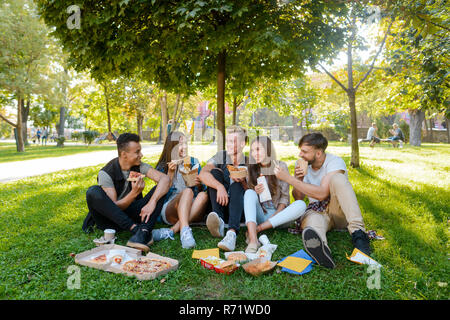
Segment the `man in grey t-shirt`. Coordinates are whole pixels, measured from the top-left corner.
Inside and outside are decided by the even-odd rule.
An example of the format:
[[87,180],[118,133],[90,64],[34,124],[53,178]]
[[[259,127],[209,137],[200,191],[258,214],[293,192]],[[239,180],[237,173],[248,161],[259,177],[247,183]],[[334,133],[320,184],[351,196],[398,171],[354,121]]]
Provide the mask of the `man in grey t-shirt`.
[[[89,212],[83,225],[85,231],[94,224],[101,229],[112,228],[118,230],[126,230],[131,231],[133,235],[126,245],[145,251],[149,251],[149,246],[152,242],[152,230],[161,211],[164,201],[163,196],[169,191],[169,178],[163,173],[158,171],[141,161],[142,156],[139,136],[129,133],[124,133],[117,138],[118,157],[112,160],[101,169],[98,175],[98,184],[89,188],[86,194],[86,198]],[[144,198],[141,194],[145,186],[144,177],[148,177],[158,184]]]
[[328,142],[321,133],[312,133],[304,136],[299,140],[300,157],[308,162],[307,174],[299,167],[295,167],[295,178],[286,171],[276,167],[275,171],[276,177],[294,186],[293,195],[296,200],[303,200],[306,195],[309,199],[309,204],[301,221],[303,245],[305,249],[318,264],[331,268],[336,267],[327,243],[326,232],[334,228],[338,229],[347,228],[352,237],[352,241],[355,247],[366,254],[370,254],[369,240],[367,235],[359,206],[353,189],[348,179],[345,162],[339,157],[325,152]]

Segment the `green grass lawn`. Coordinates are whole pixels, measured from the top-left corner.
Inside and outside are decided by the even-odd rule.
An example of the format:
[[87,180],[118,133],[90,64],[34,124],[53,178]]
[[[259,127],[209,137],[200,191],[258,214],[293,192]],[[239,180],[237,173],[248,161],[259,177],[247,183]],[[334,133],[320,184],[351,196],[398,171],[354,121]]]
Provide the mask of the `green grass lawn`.
[[[333,270],[315,266],[310,273],[300,276],[276,272],[256,278],[239,269],[232,276],[221,275],[203,268],[197,261],[191,259],[192,250],[182,249],[177,234],[174,241],[168,240],[153,244],[152,252],[180,260],[179,269],[153,281],[139,281],[134,278],[81,266],[81,288],[71,290],[67,288],[68,267],[75,264],[69,253],[78,253],[95,247],[92,240],[102,235],[101,230],[87,235],[81,231],[81,225],[87,211],[85,200],[86,189],[96,182],[96,175],[101,166],[90,167],[45,175],[0,185],[0,299],[445,299],[449,299],[448,218],[450,210],[450,145],[425,144],[420,148],[406,146],[403,150],[379,145],[373,149],[364,144],[361,148],[361,169],[349,169],[349,176],[358,198],[367,229],[374,229],[387,239],[372,241],[373,258],[384,266],[381,270],[380,289],[368,289],[367,282],[372,273],[368,273],[367,266],[354,264],[345,258],[353,249],[349,232],[328,232],[328,239],[337,267]],[[266,233],[271,241],[278,245],[272,260],[278,260],[303,248],[300,236],[276,229]],[[215,248],[219,239],[212,238],[205,227],[193,227],[198,249]],[[291,172],[299,149],[286,144],[277,148],[280,159],[288,162]],[[348,166],[351,147],[342,143],[331,143],[328,151],[343,157]],[[238,237],[237,250],[245,249],[244,228]],[[119,235],[118,244],[125,244],[131,234],[126,232]],[[146,160],[152,164],[158,160],[156,156]],[[146,191],[152,186],[148,183]]]
[[50,157],[57,157],[81,153],[108,150],[113,150],[117,148],[115,144],[93,145],[88,146],[83,144],[77,145],[66,145],[62,148],[57,147],[54,145],[37,145],[31,144],[25,147],[25,151],[21,153],[17,152],[15,143],[0,143],[0,163],[5,162],[19,161]]

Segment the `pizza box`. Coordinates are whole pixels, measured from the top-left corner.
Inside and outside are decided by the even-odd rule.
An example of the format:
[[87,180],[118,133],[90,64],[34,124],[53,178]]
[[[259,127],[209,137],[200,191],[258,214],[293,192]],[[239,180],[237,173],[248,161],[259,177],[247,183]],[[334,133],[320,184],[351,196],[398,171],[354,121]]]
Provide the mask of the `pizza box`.
[[[121,269],[121,265],[128,260],[138,259],[142,257],[141,250],[114,244],[104,245],[80,253],[75,256],[75,263],[109,272],[118,273],[122,273],[131,276],[135,276],[140,280],[150,280],[167,273],[178,268],[178,262],[177,260],[162,256],[149,252],[145,257],[152,258],[161,259],[162,261],[166,261],[172,265],[170,268],[155,273],[143,274],[136,274],[124,271]],[[98,263],[92,262],[92,259],[103,254],[107,255],[108,260],[104,263]],[[121,264],[118,264],[112,261],[111,256],[119,253],[125,257]]]

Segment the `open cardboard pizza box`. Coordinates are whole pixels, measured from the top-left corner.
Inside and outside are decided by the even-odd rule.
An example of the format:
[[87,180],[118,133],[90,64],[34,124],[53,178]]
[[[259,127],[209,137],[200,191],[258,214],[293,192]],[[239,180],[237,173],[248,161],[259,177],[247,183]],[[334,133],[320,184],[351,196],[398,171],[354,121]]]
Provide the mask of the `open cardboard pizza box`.
[[[80,253],[75,256],[75,263],[109,272],[118,273],[123,273],[130,276],[134,276],[140,280],[151,280],[156,278],[178,268],[178,262],[177,260],[162,256],[150,252],[144,257],[158,259],[169,263],[171,266],[167,269],[162,270],[158,272],[139,274],[125,271],[121,269],[124,263],[130,260],[142,258],[143,257],[140,250],[114,244],[104,245]],[[97,263],[92,261],[92,259],[104,254],[107,256],[107,261],[103,263]],[[125,259],[119,264],[117,263],[111,258],[119,254]]]

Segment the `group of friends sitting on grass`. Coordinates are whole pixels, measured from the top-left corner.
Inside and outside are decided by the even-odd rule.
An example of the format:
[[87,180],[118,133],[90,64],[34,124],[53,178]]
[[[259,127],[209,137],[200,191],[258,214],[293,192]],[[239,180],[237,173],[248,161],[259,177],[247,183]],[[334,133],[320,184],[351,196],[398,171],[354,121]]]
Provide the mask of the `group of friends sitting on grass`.
[[[327,232],[333,229],[347,229],[350,234],[354,247],[370,256],[369,240],[355,193],[349,180],[345,163],[340,157],[326,152],[328,141],[321,133],[306,134],[299,140],[299,158],[307,162],[307,167],[296,163],[294,177],[289,172],[286,163],[278,160],[273,142],[266,136],[258,136],[250,142],[249,157],[242,152],[248,141],[247,130],[238,126],[232,126],[226,129],[225,150],[218,152],[201,167],[199,159],[188,155],[188,137],[177,131],[168,134],[162,153],[155,167],[141,161],[142,155],[139,135],[124,132],[117,139],[118,157],[114,158],[99,171],[97,179],[98,183],[87,190],[86,198],[89,211],[83,223],[83,231],[88,232],[95,226],[102,230],[111,228],[116,230],[132,232],[127,245],[147,252],[152,242],[175,238],[173,234],[180,233],[181,247],[187,249],[197,246],[191,227],[192,223],[205,223],[211,235],[219,239],[218,247],[225,251],[235,251],[236,241],[242,222],[246,225],[246,253],[254,253],[259,249],[258,233],[273,228],[285,228],[294,223],[302,236],[303,247],[318,264],[333,269],[335,265],[327,240]],[[182,174],[186,159],[198,172],[194,186],[188,188]],[[230,169],[244,167],[248,170],[246,177],[230,177]],[[142,195],[145,185],[144,176],[157,183],[146,195]],[[271,199],[261,203],[260,196],[268,187]],[[167,228],[154,229],[155,223],[165,223]],[[290,203],[290,185],[295,202]],[[137,179],[129,181],[130,174]],[[306,196],[310,200],[305,203]]]

